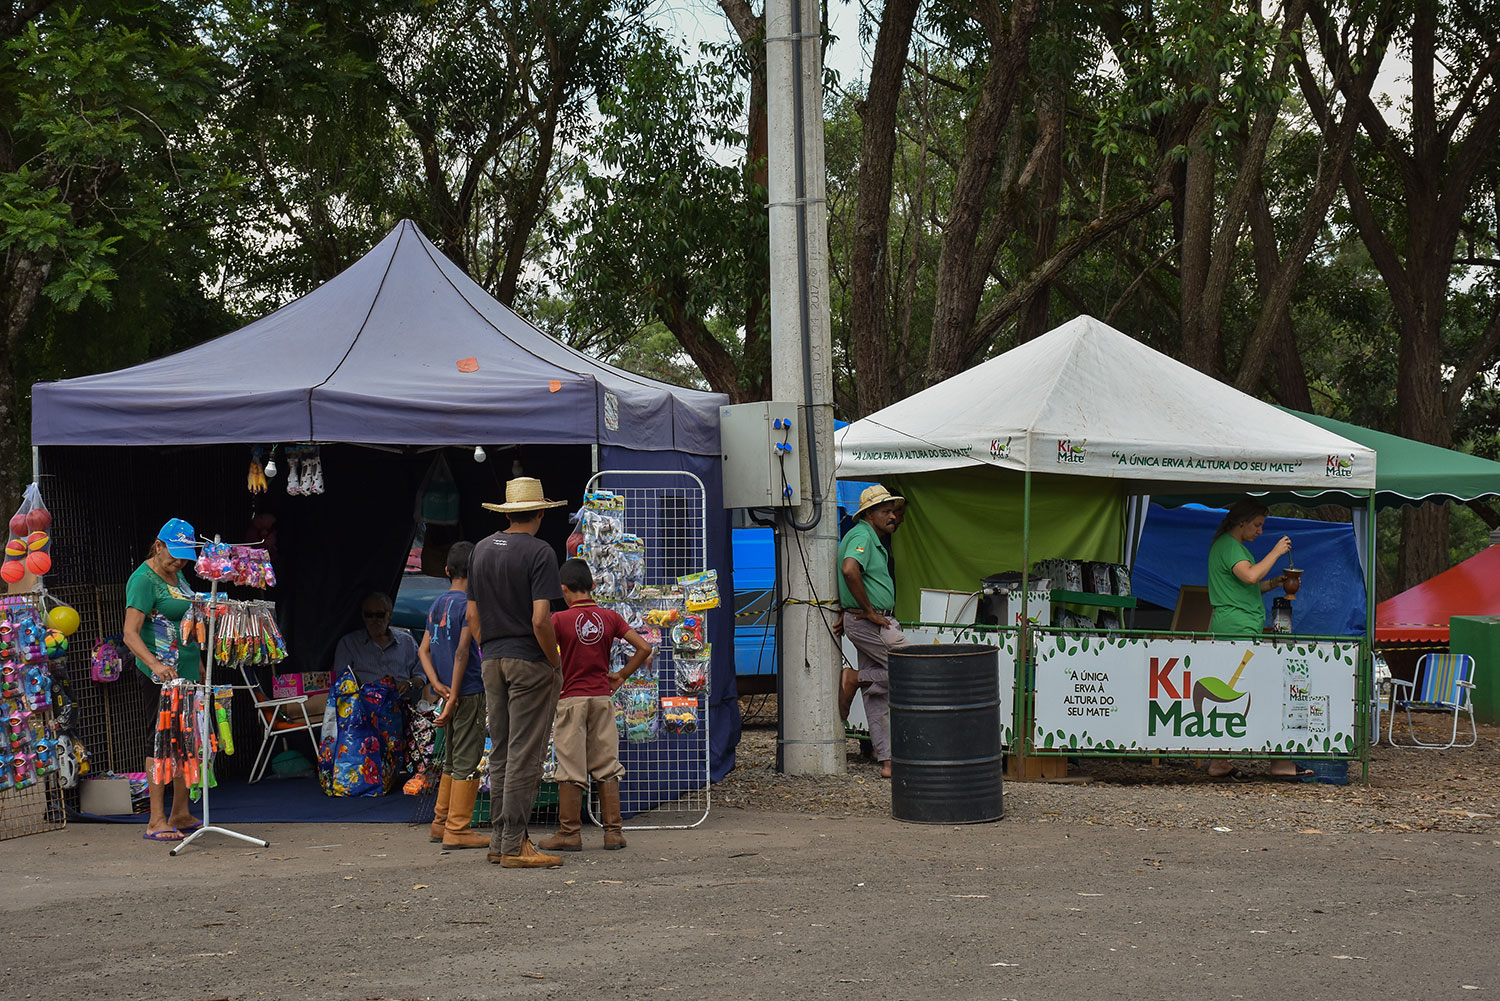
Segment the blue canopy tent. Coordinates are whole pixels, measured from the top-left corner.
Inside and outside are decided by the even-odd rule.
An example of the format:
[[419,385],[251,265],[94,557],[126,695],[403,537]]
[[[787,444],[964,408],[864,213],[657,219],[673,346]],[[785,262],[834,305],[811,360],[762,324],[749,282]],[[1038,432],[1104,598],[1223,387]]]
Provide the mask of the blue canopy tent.
[[[718,410],[727,397],[660,383],[599,362],[547,335],[492,298],[405,220],[364,257],[314,291],[237,331],[176,354],[123,370],[33,386],[32,431],[54,507],[71,508],[77,523],[110,526],[112,538],[75,541],[122,548],[108,555],[112,572],[126,574],[165,515],[182,515],[207,531],[239,532],[247,502],[239,491],[249,444],[319,443],[327,494],[290,498],[277,486],[253,502],[254,513],[275,515],[281,584],[275,596],[291,650],[288,670],[323,669],[340,634],[357,626],[358,602],[368,590],[395,591],[414,531],[413,513],[440,457],[444,457],[462,498],[457,532],[472,540],[504,526],[505,517],[483,511],[481,501],[501,500],[515,463],[575,509],[595,468],[691,471],[706,488],[707,565],[732,575],[728,520],[721,503]],[[724,659],[711,672],[712,775],[716,781],[732,767],[740,728],[732,668],[732,616],[710,615],[711,641]],[[567,520],[557,514],[544,519],[543,535],[561,552]],[[127,503],[96,488],[101,476],[129,484]],[[108,596],[120,592],[106,573],[89,582]],[[471,456],[483,444],[492,460],[480,466]],[[89,562],[80,550],[74,570]]]

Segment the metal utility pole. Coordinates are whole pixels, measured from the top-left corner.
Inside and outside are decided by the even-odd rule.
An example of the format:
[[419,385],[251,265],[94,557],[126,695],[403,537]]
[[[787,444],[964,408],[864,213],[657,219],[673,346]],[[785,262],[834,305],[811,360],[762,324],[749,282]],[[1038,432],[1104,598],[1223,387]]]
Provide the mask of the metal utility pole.
[[829,323],[820,7],[817,0],[767,0],[766,14],[772,395],[775,400],[800,401],[801,428],[793,438],[799,445],[804,501],[796,508],[783,508],[778,516],[777,541],[783,605],[779,634],[781,740],[778,750],[779,767],[789,774],[828,775],[846,771],[845,744],[837,709],[838,648],[830,630],[838,611],[836,568],[838,529],[834,474],[831,346]]

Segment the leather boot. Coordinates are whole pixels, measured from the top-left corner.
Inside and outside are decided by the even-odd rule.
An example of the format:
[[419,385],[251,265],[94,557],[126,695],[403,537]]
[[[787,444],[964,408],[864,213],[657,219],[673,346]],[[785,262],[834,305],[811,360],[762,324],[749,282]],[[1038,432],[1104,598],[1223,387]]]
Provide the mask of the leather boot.
[[490,837],[473,831],[471,825],[474,806],[480,783],[477,778],[463,781],[453,781],[450,799],[450,808],[442,841],[444,850],[479,848],[490,848]]
[[430,827],[430,840],[433,844],[442,842],[445,831],[449,808],[452,784],[452,778],[450,774],[444,773],[441,778],[435,808],[435,815]]
[[[529,839],[524,839],[517,855],[503,855],[499,856],[501,867],[516,868],[553,868],[562,866],[563,861],[560,857],[539,852],[535,849]],[[488,858],[493,862],[495,858],[492,853]]]
[[559,806],[559,828],[555,834],[539,842],[536,847],[545,851],[558,851],[577,852],[582,850],[581,821],[583,787],[571,782],[562,782],[558,784]]
[[604,850],[622,850],[628,845],[622,833],[623,822],[621,813],[619,779],[613,779],[599,783],[598,787],[601,819],[604,832]]

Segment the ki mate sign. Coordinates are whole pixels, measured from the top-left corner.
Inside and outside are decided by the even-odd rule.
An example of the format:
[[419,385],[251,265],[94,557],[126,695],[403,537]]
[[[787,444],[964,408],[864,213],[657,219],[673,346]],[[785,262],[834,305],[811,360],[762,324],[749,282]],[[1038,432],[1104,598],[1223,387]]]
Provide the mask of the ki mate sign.
[[1164,640],[1057,634],[1038,638],[1035,745],[1038,750],[1255,751],[1270,753],[1346,754],[1354,751],[1353,710],[1357,643],[1326,643]]

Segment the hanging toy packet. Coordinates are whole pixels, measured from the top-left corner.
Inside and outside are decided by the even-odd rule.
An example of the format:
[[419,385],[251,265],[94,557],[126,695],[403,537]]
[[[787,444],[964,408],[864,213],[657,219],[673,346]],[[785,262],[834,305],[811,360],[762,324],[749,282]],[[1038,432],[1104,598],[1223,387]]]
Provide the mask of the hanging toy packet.
[[52,570],[52,560],[50,554],[52,518],[43,501],[37,484],[33,483],[27,486],[20,506],[11,517],[8,525],[9,533],[3,561],[0,565],[0,579],[7,583],[17,583],[28,572],[40,577]]
[[717,571],[711,569],[677,578],[683,589],[685,597],[685,606],[688,611],[701,611],[719,607],[720,601],[717,580]]
[[695,733],[698,728],[698,700],[696,696],[689,697],[679,696],[667,696],[662,698],[662,711],[667,733],[674,735],[683,735]]

